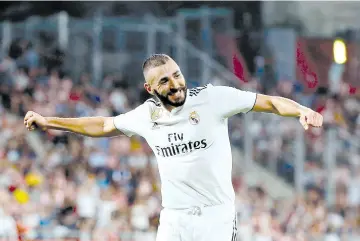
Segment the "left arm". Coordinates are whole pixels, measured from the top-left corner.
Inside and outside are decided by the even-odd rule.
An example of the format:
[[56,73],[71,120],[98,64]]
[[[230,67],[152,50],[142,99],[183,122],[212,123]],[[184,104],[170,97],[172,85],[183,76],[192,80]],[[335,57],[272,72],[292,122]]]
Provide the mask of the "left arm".
[[253,92],[245,91],[230,87],[222,86],[216,86],[208,85],[207,89],[211,100],[211,106],[216,116],[222,119],[228,118],[239,113],[248,113],[249,111],[273,113],[285,117],[298,117],[301,123],[306,130],[309,126],[320,127],[322,126],[323,119],[322,115],[287,98],[257,94]]
[[302,113],[304,113],[312,110],[306,107],[305,107],[290,99],[278,96],[271,96],[259,94],[257,94],[257,98],[254,106],[252,110],[252,111],[256,112],[260,112],[273,113],[281,116],[288,117],[300,117]]
[[276,96],[272,96],[257,94],[257,96],[254,107],[253,107],[252,111],[256,112],[260,112],[273,113],[281,116],[288,117],[300,117],[300,123],[305,127],[303,128],[308,129],[309,125],[316,127],[322,127],[323,119],[322,115],[304,106],[303,106],[296,102],[287,98]]

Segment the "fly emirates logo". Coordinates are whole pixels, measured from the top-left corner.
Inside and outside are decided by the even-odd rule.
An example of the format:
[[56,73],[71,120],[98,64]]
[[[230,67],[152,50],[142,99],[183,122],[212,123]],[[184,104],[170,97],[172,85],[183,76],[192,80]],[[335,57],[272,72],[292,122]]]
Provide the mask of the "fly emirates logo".
[[205,139],[186,142],[183,141],[184,137],[183,133],[169,133],[168,136],[169,145],[167,146],[155,146],[157,155],[163,157],[170,157],[179,155],[193,152],[200,149],[204,149],[209,146],[208,145],[207,140]]

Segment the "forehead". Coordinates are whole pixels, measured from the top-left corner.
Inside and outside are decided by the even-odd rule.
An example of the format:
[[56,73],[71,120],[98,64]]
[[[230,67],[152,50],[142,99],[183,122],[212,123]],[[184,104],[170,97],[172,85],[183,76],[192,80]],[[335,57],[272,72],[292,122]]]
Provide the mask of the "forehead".
[[175,72],[180,70],[179,66],[177,65],[175,61],[171,60],[169,60],[166,64],[159,66],[150,68],[145,74],[145,77],[146,81],[150,81],[159,80],[164,77],[173,75]]

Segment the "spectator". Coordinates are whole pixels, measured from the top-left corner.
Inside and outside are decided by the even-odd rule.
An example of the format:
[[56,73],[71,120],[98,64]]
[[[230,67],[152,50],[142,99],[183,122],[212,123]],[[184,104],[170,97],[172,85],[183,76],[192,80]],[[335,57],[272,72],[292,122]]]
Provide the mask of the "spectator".
[[[99,88],[93,86],[89,75],[85,73],[77,80],[63,74],[61,58],[44,65],[37,50],[28,44],[22,56],[22,49],[13,45],[8,55],[2,59],[0,73],[0,91],[1,97],[0,114],[0,158],[0,220],[0,236],[16,238],[18,234],[27,238],[69,237],[74,234],[82,240],[101,239],[154,240],[161,206],[156,162],[148,145],[140,138],[91,139],[58,131],[36,132],[29,136],[23,127],[23,116],[27,110],[32,109],[45,115],[60,116],[82,116],[97,115],[110,116],[126,112],[140,102],[149,97],[140,86],[127,86],[122,78],[111,75],[104,78],[104,85]],[[315,94],[299,94],[299,89],[286,82],[280,82],[275,86],[268,86],[269,93],[282,95],[297,100],[306,97],[306,103],[324,114],[339,130],[337,153],[338,167],[334,175],[337,184],[335,204],[331,207],[325,204],[325,183],[327,175],[322,157],[325,147],[324,130],[312,130],[305,135],[307,158],[303,179],[304,184],[309,185],[306,195],[293,200],[273,200],[262,186],[249,187],[238,173],[234,177],[239,215],[238,224],[238,234],[242,241],[308,240],[325,237],[325,240],[343,240],[359,231],[359,167],[360,161],[359,146],[355,146],[352,133],[360,132],[360,112],[358,99],[345,97],[341,89],[337,95],[328,98],[326,87]],[[278,119],[275,115],[257,114],[248,128],[254,137],[254,160],[263,165],[273,164],[269,170],[273,170],[288,182],[293,184],[295,171],[293,144],[298,123],[288,119]],[[244,136],[244,123],[240,115],[230,120],[229,125],[232,141],[239,150],[243,150]],[[260,85],[255,77],[247,85],[255,91],[260,90]],[[17,190],[29,196],[23,201],[15,196]],[[41,55],[53,56],[50,48]],[[27,60],[22,62],[16,59]]]

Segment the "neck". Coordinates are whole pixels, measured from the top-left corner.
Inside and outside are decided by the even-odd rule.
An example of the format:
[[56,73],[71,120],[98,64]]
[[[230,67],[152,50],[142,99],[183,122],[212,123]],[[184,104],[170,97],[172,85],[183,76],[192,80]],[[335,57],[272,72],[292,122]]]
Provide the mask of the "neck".
[[170,112],[177,107],[169,105],[164,105],[165,109],[169,111]]
[[161,98],[157,97],[157,99],[166,110],[170,112],[174,109],[178,107],[169,104],[165,104],[162,100],[161,102]]

